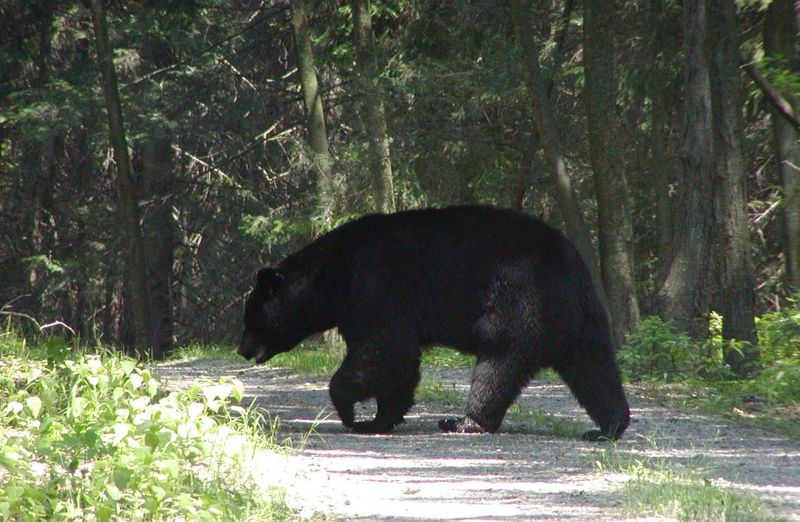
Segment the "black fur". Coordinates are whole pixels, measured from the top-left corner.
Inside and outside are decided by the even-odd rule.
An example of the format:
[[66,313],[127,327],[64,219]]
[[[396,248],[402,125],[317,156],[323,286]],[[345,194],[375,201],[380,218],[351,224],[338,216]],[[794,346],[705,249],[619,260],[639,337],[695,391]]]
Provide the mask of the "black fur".
[[[593,288],[588,269],[574,247],[557,230],[533,218],[515,211],[484,207],[452,207],[367,216],[337,228],[285,259],[278,267],[261,269],[246,305],[245,329],[238,353],[259,363],[290,349],[309,335],[337,326],[348,346],[347,356],[330,382],[330,395],[343,424],[359,432],[391,432],[413,405],[414,390],[419,381],[420,347],[433,344],[450,346],[478,357],[464,418],[442,420],[441,430],[462,432],[497,431],[511,403],[540,368],[554,368],[599,428],[583,435],[588,440],[617,439],[629,424],[629,411],[614,354],[606,313]],[[378,408],[374,421],[354,422],[353,405],[376,397]]]

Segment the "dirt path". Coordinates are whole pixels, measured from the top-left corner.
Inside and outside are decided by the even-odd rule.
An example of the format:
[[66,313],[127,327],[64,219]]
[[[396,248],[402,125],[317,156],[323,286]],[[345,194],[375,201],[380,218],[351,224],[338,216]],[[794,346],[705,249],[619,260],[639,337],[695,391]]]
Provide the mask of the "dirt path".
[[[253,398],[258,406],[281,418],[281,435],[298,442],[315,426],[315,431],[298,454],[255,463],[265,483],[285,486],[289,505],[300,509],[303,514],[324,513],[346,520],[553,520],[596,521],[625,519],[619,490],[627,476],[598,470],[594,462],[602,458],[604,446],[573,439],[544,428],[532,428],[528,422],[508,418],[497,435],[456,435],[439,433],[437,419],[462,413],[457,408],[433,404],[415,405],[405,423],[391,436],[354,435],[341,426],[329,403],[326,378],[303,376],[279,369],[248,366],[226,361],[195,361],[161,365],[158,372],[173,385],[200,377],[234,376],[244,383],[246,396]],[[800,442],[712,417],[675,410],[632,396],[631,404],[634,421],[616,450],[698,471],[721,486],[737,488],[763,499],[779,517],[800,521]],[[522,405],[589,426],[589,419],[561,384],[533,382],[520,399]],[[470,374],[467,370],[422,370],[441,379],[466,394]]]

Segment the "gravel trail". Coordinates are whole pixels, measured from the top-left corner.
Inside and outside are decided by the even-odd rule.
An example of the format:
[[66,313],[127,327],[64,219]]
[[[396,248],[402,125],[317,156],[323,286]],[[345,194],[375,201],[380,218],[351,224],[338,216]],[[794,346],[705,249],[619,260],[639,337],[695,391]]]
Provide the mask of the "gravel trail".
[[[517,418],[507,418],[498,434],[490,435],[441,434],[437,426],[438,418],[462,414],[457,406],[423,403],[417,404],[392,436],[350,434],[339,422],[328,399],[327,378],[301,375],[286,370],[221,361],[199,360],[158,365],[158,373],[172,386],[180,386],[196,378],[230,376],[242,380],[247,398],[280,420],[280,438],[288,437],[303,448],[294,455],[266,457],[253,465],[264,485],[280,485],[287,490],[287,502],[304,516],[319,514],[343,520],[555,520],[575,521],[664,520],[625,515],[620,490],[629,477],[597,468],[606,446],[584,442]],[[701,473],[720,486],[738,489],[762,499],[779,518],[800,521],[800,441],[741,425],[721,418],[676,410],[652,400],[639,399],[628,387],[633,422],[615,451]],[[587,416],[561,383],[533,381],[518,400],[524,409],[538,409],[558,418],[592,427]],[[423,376],[434,377],[466,395],[470,370],[423,369]],[[361,412],[365,416],[373,414],[368,404]]]

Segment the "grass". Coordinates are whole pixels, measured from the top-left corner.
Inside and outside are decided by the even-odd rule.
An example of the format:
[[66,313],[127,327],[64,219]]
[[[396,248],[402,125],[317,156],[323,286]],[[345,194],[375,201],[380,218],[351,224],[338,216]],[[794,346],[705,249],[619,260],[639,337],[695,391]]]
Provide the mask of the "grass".
[[438,368],[470,368],[474,365],[475,357],[470,355],[461,353],[451,348],[436,346],[423,351],[422,358],[422,365],[427,367]]
[[322,376],[331,376],[340,365],[344,357],[344,345],[329,347],[323,344],[309,343],[304,343],[290,351],[277,355],[266,364],[270,366],[290,369],[299,373]]
[[435,403],[461,407],[466,406],[466,397],[464,393],[458,391],[454,384],[446,385],[441,381],[425,377],[422,379],[415,392],[415,397],[417,401]]
[[[344,359],[346,349],[343,343],[332,346],[319,342],[309,341],[301,344],[292,350],[278,355],[266,363],[268,366],[284,368],[311,375],[332,375]],[[236,353],[235,347],[223,344],[209,344],[194,343],[178,348],[171,354],[171,359],[178,360],[229,360],[244,362],[243,358]],[[436,368],[471,368],[474,363],[474,357],[460,353],[455,350],[443,347],[433,347],[422,352],[422,366]]]
[[247,464],[259,453],[284,451],[274,443],[274,433],[263,433],[264,421],[256,412],[236,406],[242,397],[241,384],[233,380],[197,382],[185,390],[166,391],[152,371],[134,360],[109,351],[86,352],[55,338],[32,344],[10,332],[3,332],[0,341],[0,519],[32,520],[285,520],[295,517],[283,501],[283,490],[260,488]]
[[713,481],[690,469],[674,467],[662,459],[648,461],[619,452],[613,447],[603,451],[595,464],[599,470],[623,474],[629,477],[622,489],[624,509],[631,515],[652,515],[669,517],[681,521],[743,521],[752,522],[781,520],[774,516],[763,502],[752,496],[737,491],[716,486]]
[[190,344],[176,348],[170,355],[170,359],[177,360],[220,360],[245,361],[242,357],[236,353],[236,349],[234,346],[225,344],[212,344],[192,343]]
[[670,406],[686,410],[692,410],[704,413],[719,415],[745,424],[800,439],[800,401],[770,400],[753,390],[748,381],[711,382],[695,379],[669,383],[656,380],[640,381],[632,385],[640,395],[651,399],[666,400]]
[[[332,375],[341,363],[344,357],[344,345],[329,347],[324,344],[312,342],[305,342],[292,350],[273,357],[266,365],[271,367],[291,369],[300,373],[311,375]],[[233,345],[219,344],[192,344],[177,348],[169,358],[173,360],[228,360],[242,363],[246,363],[245,359],[236,353],[236,349]]]
[[580,439],[582,435],[586,430],[587,426],[583,424],[563,418],[538,410],[525,409],[521,404],[517,402],[510,407],[507,413],[507,417],[516,420],[524,422],[532,427],[540,428],[547,431],[566,438],[575,439]]

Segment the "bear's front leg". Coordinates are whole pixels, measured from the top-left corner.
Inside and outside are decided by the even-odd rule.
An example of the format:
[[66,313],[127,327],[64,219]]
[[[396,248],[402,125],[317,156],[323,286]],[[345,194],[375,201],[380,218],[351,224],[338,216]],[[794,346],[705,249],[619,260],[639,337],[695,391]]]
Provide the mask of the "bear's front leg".
[[354,428],[354,405],[359,400],[356,394],[350,375],[349,366],[346,359],[330,380],[329,391],[332,402],[343,425],[349,428]]

